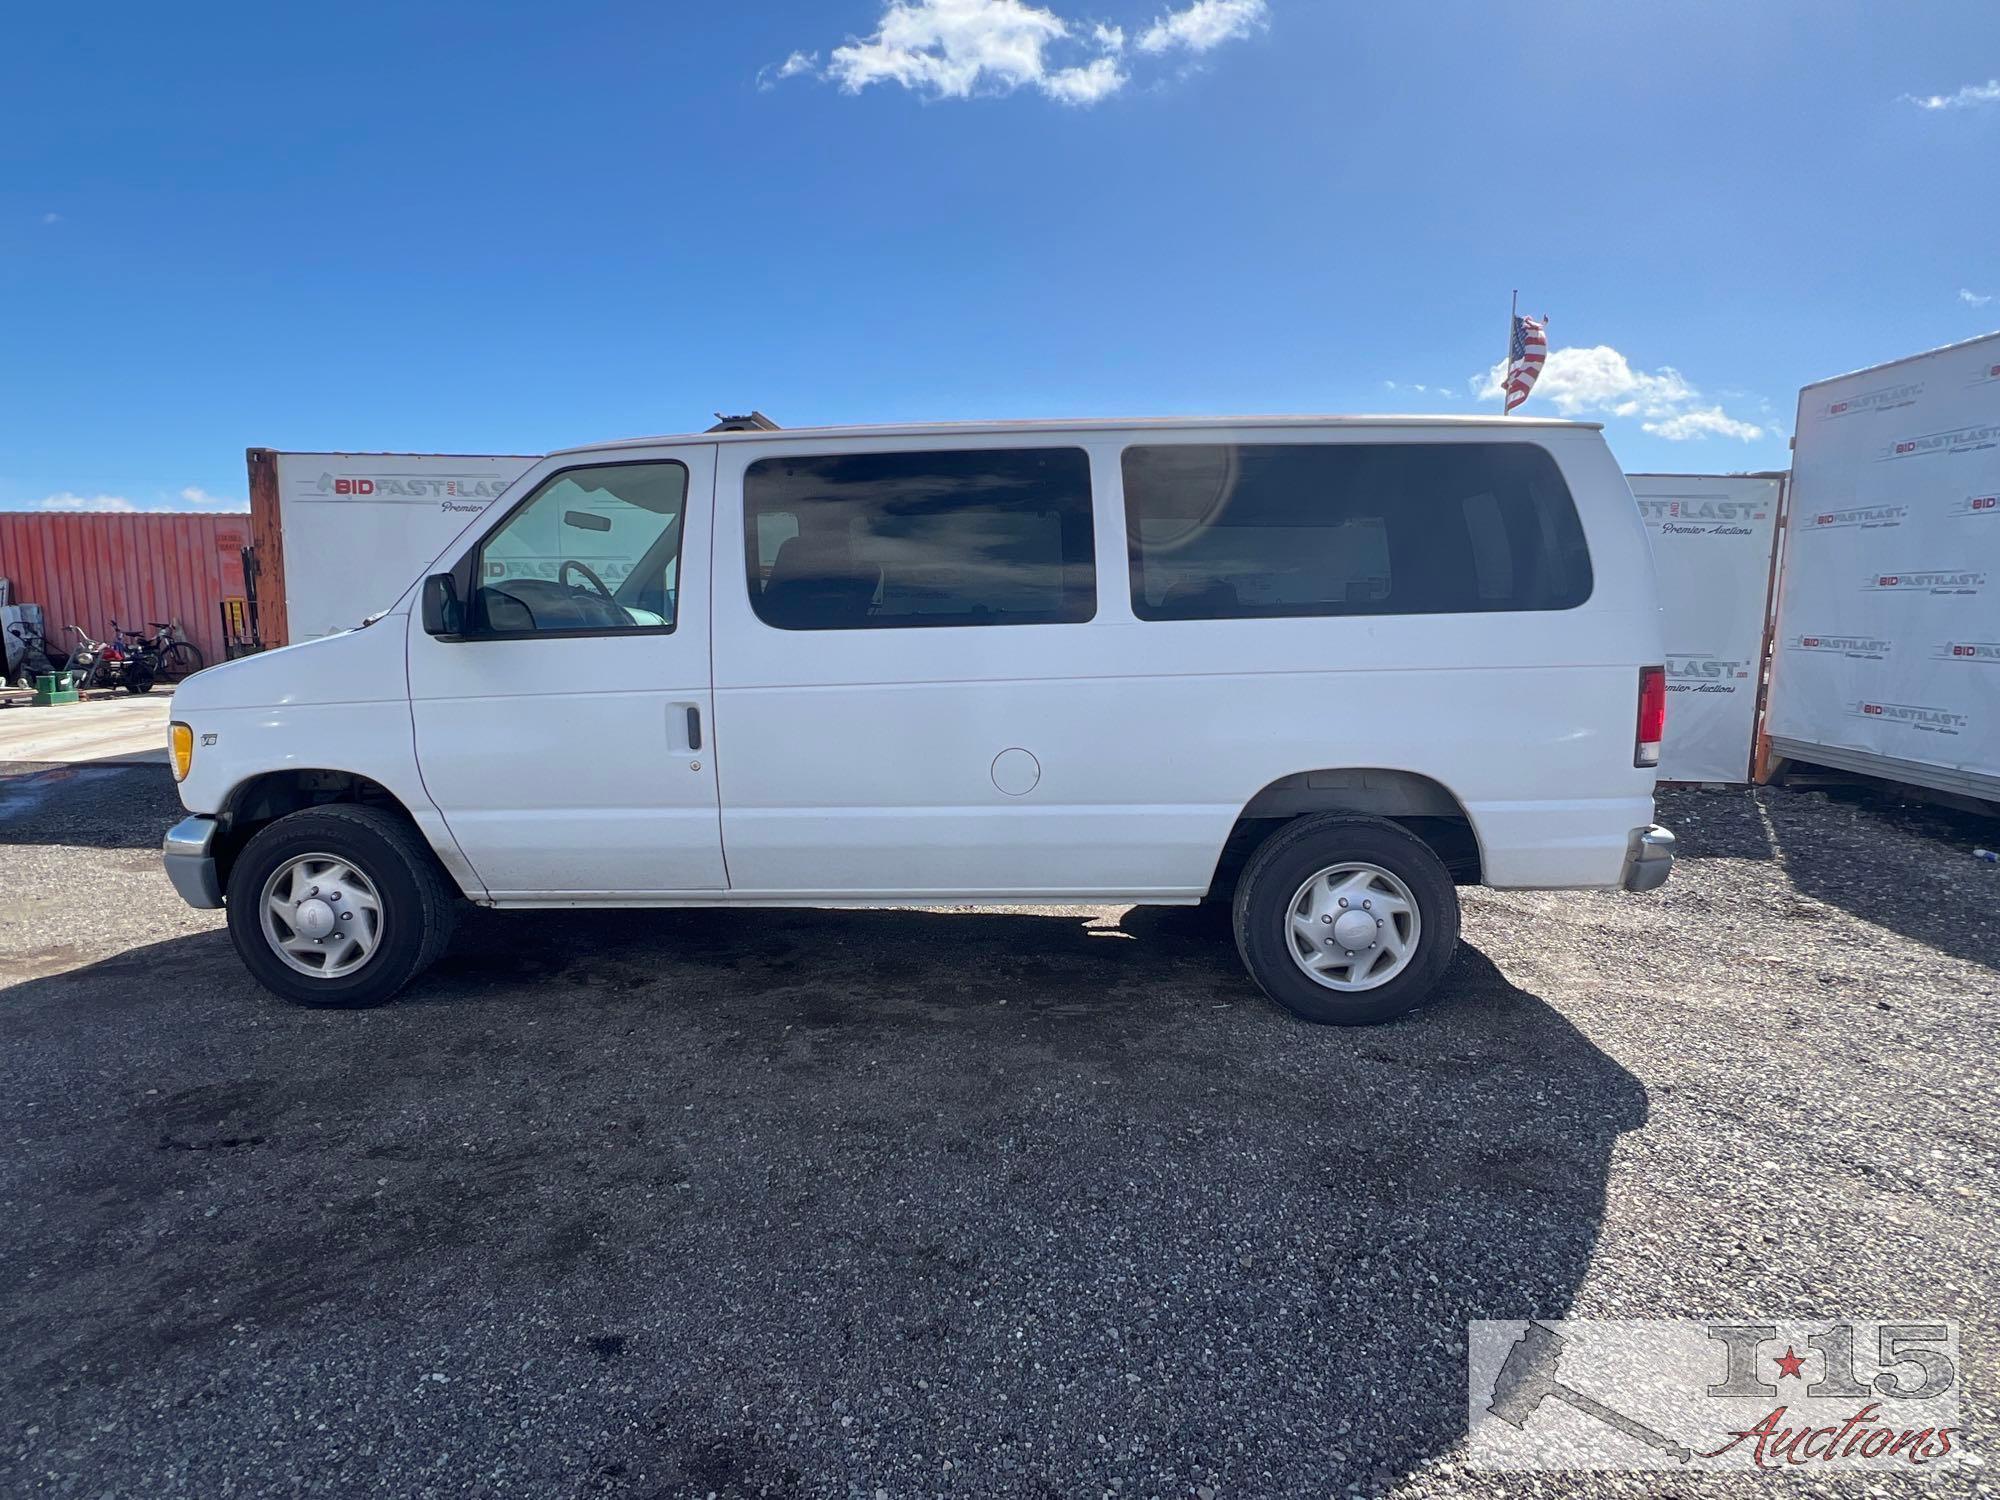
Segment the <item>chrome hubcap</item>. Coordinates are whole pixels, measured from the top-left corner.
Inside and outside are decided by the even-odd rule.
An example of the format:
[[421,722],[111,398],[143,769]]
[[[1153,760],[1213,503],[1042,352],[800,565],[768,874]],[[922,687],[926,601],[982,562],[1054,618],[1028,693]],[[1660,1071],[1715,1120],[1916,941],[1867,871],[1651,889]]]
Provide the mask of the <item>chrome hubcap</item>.
[[378,891],[365,873],[347,861],[328,854],[307,854],[290,860],[275,870],[264,885],[260,905],[261,929],[272,951],[293,970],[318,978],[333,979],[353,973],[368,961],[378,945],[381,933],[381,905]]
[[1353,861],[1322,869],[1301,885],[1288,908],[1288,947],[1297,966],[1318,984],[1339,992],[1361,992],[1382,986],[1406,968],[1417,950],[1422,923],[1414,895],[1398,876],[1372,863]]

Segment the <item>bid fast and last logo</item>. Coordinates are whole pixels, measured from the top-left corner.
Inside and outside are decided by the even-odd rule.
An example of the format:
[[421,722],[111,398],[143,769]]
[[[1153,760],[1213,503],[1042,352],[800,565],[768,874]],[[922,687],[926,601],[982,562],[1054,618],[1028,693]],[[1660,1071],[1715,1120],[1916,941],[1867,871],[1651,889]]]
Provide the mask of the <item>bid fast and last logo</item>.
[[1902,525],[1908,518],[1909,506],[1900,504],[1886,504],[1853,507],[1817,512],[1812,516],[1811,529],[1817,531],[1848,528],[1861,529],[1883,529]]
[[2000,663],[2000,642],[1945,642],[1931,653],[1937,659],[1957,662],[1991,664]]
[[1838,418],[1908,406],[1921,396],[1926,383],[1919,381],[1887,385],[1827,403],[1821,410],[1827,418]]
[[1787,649],[1798,651],[1827,653],[1858,659],[1884,659],[1892,652],[1893,642],[1888,638],[1853,635],[1802,634],[1787,640]]
[[1882,723],[1926,733],[1956,736],[1966,728],[1969,722],[1968,714],[1933,705],[1894,703],[1876,700],[1862,699],[1850,703],[1848,714],[1873,722]]
[[373,500],[394,503],[438,502],[446,512],[477,513],[508,488],[512,480],[466,475],[379,474],[338,476],[323,471],[312,491],[303,498],[318,500]]
[[1888,461],[1940,453],[1954,454],[1987,450],[2000,444],[2000,423],[1978,423],[1955,429],[1897,439],[1876,454],[1878,461]]
[[[1818,511],[1810,515],[1807,533],[1846,529],[1875,530],[1900,527],[1909,520],[1910,508],[1907,504],[1876,504]],[[1948,507],[1946,514],[1955,517],[1985,517],[2000,516],[2000,494],[1987,493],[1963,496]]]
[[1698,497],[1649,497],[1637,499],[1636,503],[1645,524],[1665,535],[1751,535],[1753,524],[1765,522],[1769,509],[1752,501],[1713,499]]
[[1668,653],[1665,664],[1669,690],[1680,692],[1734,693],[1740,684],[1751,677],[1750,664],[1747,660],[1723,658],[1709,655],[1679,655]]
[[1868,574],[1861,587],[1866,591],[1905,592],[1951,595],[1973,595],[1983,591],[1988,581],[1988,575],[1984,571],[1960,569],[1930,569]]

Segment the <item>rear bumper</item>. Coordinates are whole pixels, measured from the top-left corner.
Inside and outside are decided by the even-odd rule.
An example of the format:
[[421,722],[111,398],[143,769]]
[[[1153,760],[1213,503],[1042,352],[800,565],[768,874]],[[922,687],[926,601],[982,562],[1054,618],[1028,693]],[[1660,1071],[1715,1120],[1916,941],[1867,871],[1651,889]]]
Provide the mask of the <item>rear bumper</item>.
[[204,815],[193,815],[176,824],[166,835],[163,848],[165,870],[178,893],[190,906],[200,909],[219,909],[224,904],[215,860],[212,853],[214,841],[220,826],[215,818]]
[[1623,888],[1630,891],[1641,892],[1657,889],[1667,881],[1674,865],[1676,850],[1675,836],[1663,826],[1654,825],[1633,830],[1630,836],[1622,881]]

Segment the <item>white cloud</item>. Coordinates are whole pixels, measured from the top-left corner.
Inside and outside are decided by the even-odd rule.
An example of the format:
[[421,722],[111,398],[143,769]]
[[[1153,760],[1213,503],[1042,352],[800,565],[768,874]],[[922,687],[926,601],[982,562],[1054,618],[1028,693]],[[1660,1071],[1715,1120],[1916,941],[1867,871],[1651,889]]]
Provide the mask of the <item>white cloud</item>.
[[1093,60],[1087,65],[1059,70],[1047,76],[1041,85],[1045,92],[1064,103],[1079,105],[1093,104],[1121,89],[1129,79],[1110,55]]
[[60,492],[29,502],[22,508],[35,511],[74,512],[135,512],[140,508],[126,497],[110,495],[82,496],[67,492]]
[[1993,301],[1993,296],[1989,294],[1980,294],[1966,288],[1961,288],[1958,293],[1958,300],[1970,307],[1982,307]]
[[23,502],[15,508],[30,511],[80,513],[139,513],[147,511],[189,509],[211,512],[248,512],[247,499],[215,495],[197,486],[187,486],[179,490],[173,500],[142,505],[124,496],[109,494],[81,495],[66,491]]
[[178,496],[181,502],[198,509],[233,511],[248,511],[247,499],[212,494],[196,486],[188,486],[180,490]]
[[42,214],[40,221],[43,225],[52,225],[61,222],[63,217],[60,213],[51,211]]
[[818,53],[793,50],[782,63],[767,66],[759,71],[756,85],[762,90],[768,90],[775,87],[778,82],[802,75],[818,76]]
[[977,93],[1006,93],[1026,85],[1042,85],[1048,76],[1045,49],[1068,35],[1068,25],[1051,12],[1016,0],[890,0],[874,37],[851,41],[831,51],[826,73],[846,91],[854,94],[874,83],[889,82],[942,98],[967,98]]
[[1900,97],[1922,109],[1932,111],[1965,108],[2000,103],[2000,77],[1982,83],[1968,84],[1951,93],[1919,96],[1906,93]]
[[[1750,442],[1765,435],[1765,427],[1729,416],[1717,403],[1702,403],[1700,391],[1671,366],[1650,372],[1634,368],[1624,354],[1608,346],[1552,348],[1530,399],[1566,417],[1604,416],[1627,419],[1639,417],[1643,431],[1675,442],[1718,435]],[[1498,401],[1502,395],[1506,364],[1503,360],[1473,380],[1474,394],[1480,401]]]
[[1763,427],[1729,417],[1718,404],[1682,411],[1660,419],[1642,423],[1642,431],[1673,441],[1719,436],[1751,441],[1763,436]]
[[1223,43],[1247,36],[1268,22],[1268,0],[1194,0],[1189,6],[1160,18],[1141,35],[1136,45],[1144,52],[1159,53],[1178,47],[1202,54]]
[[[1027,88],[1066,105],[1090,106],[1121,92],[1132,79],[1122,64],[1127,40],[1124,28],[1111,23],[1072,21],[1030,0],[886,0],[876,32],[832,48],[822,69],[816,52],[795,52],[758,73],[757,87],[768,90],[780,80],[801,75],[820,77],[855,95],[875,84],[894,84],[936,100],[1006,95]],[[1268,20],[1268,0],[1197,0],[1155,21],[1137,45],[1155,55],[1176,47],[1201,53],[1263,25]]]

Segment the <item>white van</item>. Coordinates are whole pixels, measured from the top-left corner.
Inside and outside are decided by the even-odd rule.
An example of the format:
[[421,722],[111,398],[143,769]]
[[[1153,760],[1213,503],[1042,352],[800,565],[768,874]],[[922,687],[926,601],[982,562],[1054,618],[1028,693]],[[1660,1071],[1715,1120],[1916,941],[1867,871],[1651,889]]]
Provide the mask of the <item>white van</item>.
[[268,988],[303,1004],[364,1005],[389,999],[446,947],[457,897],[498,907],[1229,903],[1242,961],[1268,996],[1313,1022],[1376,1022],[1418,1005],[1447,969],[1459,932],[1458,882],[1504,887],[1658,887],[1672,867],[1673,837],[1652,822],[1664,703],[1661,626],[1647,539],[1625,481],[1595,425],[1514,419],[1401,417],[1055,422],[739,432],[621,442],[553,454],[527,471],[386,613],[359,629],[207,670],[178,689],[170,751],[189,817],[167,835],[166,869],[192,905],[222,906],[243,961]]

